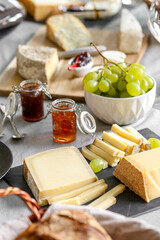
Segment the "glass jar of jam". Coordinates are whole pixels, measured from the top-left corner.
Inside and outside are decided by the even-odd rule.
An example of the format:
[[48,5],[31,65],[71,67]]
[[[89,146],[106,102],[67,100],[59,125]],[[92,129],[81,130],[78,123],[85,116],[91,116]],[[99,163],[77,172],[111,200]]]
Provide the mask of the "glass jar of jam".
[[22,117],[24,120],[34,122],[43,119],[44,115],[44,111],[43,98],[44,100],[43,91],[43,87],[42,82],[41,82],[37,80],[26,80],[20,83],[20,91],[22,110]]
[[70,99],[65,98],[63,99],[58,99],[52,102],[52,116],[53,136],[53,140],[57,142],[64,143],[68,143],[74,141],[76,138],[77,127],[76,126],[76,118],[75,109],[76,105],[74,101]]

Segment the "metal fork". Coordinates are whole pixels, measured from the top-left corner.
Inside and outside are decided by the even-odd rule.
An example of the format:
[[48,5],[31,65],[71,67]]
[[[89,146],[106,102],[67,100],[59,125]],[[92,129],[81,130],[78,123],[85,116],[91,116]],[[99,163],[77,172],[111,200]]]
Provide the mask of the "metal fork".
[[148,27],[151,33],[156,40],[160,43],[160,0],[154,0],[151,5],[149,9],[149,10]]

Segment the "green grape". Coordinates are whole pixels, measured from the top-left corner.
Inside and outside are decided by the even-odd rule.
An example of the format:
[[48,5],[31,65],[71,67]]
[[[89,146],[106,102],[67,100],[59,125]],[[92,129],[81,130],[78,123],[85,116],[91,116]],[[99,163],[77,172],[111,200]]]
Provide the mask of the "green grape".
[[121,70],[115,67],[111,66],[111,70],[112,74],[116,74],[120,77],[122,72],[121,71]]
[[97,158],[93,160],[89,163],[89,164],[92,169],[94,173],[97,173],[103,169],[104,163],[102,159]]
[[127,82],[130,82],[134,80],[134,76],[131,74],[127,73],[125,78]]
[[128,98],[132,96],[130,95],[128,95],[130,94],[126,91],[124,91],[120,93],[120,98]]
[[91,80],[97,81],[99,78],[99,74],[95,72],[90,72],[86,75],[85,76],[83,79],[83,87],[86,83],[87,82]]
[[99,83],[99,87],[98,85],[100,91],[103,92],[108,92],[109,88],[110,88],[110,84],[105,80],[101,80]]
[[91,81],[87,81],[84,86],[85,90],[88,92],[92,93],[96,91],[97,91],[98,87],[98,82],[93,80],[89,80]]
[[133,63],[132,66],[135,66],[141,68],[145,73],[146,67],[145,66],[137,63]]
[[125,68],[127,68],[126,63],[119,63],[118,65],[120,69],[123,69],[124,71],[128,69]]
[[112,85],[117,91],[118,89],[118,82],[114,82],[116,83],[112,83]]
[[108,76],[109,80],[113,83],[114,83],[118,81],[118,75],[116,74],[112,74]]
[[135,80],[131,81],[139,85],[140,87],[141,82],[138,80]]
[[126,88],[126,81],[125,81],[119,80],[121,81],[118,81],[117,87],[118,85],[118,90],[121,92],[125,90]]
[[148,84],[147,80],[143,79],[142,78],[140,85],[141,89],[145,91],[146,92],[147,92],[149,87],[148,88]]
[[101,95],[101,92],[98,88],[94,93],[94,94],[99,95]]
[[144,75],[144,79],[148,82],[148,88],[151,89],[152,89],[154,85],[154,81],[153,80],[150,76],[146,75]]
[[102,69],[102,76],[106,78],[109,78],[107,77],[113,73],[110,71],[111,70],[105,67]]
[[145,92],[142,88],[141,91],[140,95],[146,94],[145,93]]
[[141,80],[143,78],[144,72],[142,69],[136,66],[132,66],[132,64],[128,71],[128,73],[133,75],[136,80],[138,79]]
[[151,138],[147,140],[151,143],[151,149],[157,148],[160,147],[160,140],[155,138]]
[[141,91],[141,89],[139,85],[134,82],[131,82],[126,85],[127,91],[129,94],[129,95],[133,96],[137,96],[140,95]]
[[107,93],[109,96],[114,97],[116,93],[116,91],[114,87],[112,85]]

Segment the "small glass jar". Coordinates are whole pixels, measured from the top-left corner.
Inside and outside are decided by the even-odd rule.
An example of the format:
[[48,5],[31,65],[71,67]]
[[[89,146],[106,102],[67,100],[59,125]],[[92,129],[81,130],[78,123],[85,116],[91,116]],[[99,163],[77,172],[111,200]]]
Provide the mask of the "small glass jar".
[[52,116],[53,136],[53,140],[57,142],[63,143],[67,143],[72,142],[76,139],[76,134],[77,130],[76,123],[76,118],[75,109],[76,105],[74,101],[70,99],[65,98],[63,99],[58,99],[52,102]]
[[41,82],[38,80],[26,80],[20,83],[20,91],[22,110],[22,118],[27,121],[34,122],[43,119],[44,115],[44,107],[43,98],[44,100],[43,91],[43,87],[42,82]]

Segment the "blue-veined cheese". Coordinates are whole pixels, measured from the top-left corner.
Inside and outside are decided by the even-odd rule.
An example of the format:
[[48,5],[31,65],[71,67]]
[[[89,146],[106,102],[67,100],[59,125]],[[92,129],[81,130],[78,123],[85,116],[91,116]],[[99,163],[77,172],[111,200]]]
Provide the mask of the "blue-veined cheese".
[[90,33],[85,26],[79,19],[74,16],[70,14],[62,14],[58,15],[52,16],[48,18],[46,23],[47,25],[47,36],[49,40],[58,44],[62,49],[67,50],[71,50],[80,47],[89,46],[92,41],[92,38]]

